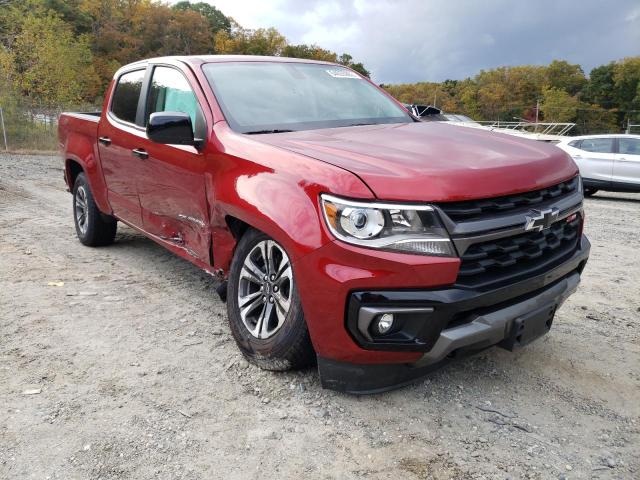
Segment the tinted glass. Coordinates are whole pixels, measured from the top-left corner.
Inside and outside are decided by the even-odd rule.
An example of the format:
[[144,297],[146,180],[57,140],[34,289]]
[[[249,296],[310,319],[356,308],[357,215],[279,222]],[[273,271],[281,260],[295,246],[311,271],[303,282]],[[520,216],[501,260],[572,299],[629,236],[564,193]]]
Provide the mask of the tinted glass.
[[609,138],[593,138],[591,139],[583,139],[580,146],[580,149],[590,152],[599,153],[613,153],[613,139]]
[[139,70],[123,74],[119,79],[114,92],[111,105],[111,111],[117,118],[131,123],[135,123],[137,108],[143,81],[145,74],[145,70]]
[[346,126],[357,124],[398,123],[409,123],[413,120],[403,109],[367,81],[348,69],[332,65],[277,62],[230,62],[206,64],[203,69],[229,124],[234,130],[246,133],[274,129],[297,130]]
[[149,105],[148,114],[159,112],[180,112],[189,114],[194,130],[194,136],[197,138],[203,138],[202,126],[204,125],[204,119],[195,94],[185,77],[177,69],[160,66],[154,68],[149,97]]
[[619,153],[622,154],[640,155],[640,139],[630,138],[619,138]]
[[576,140],[569,142],[568,145],[575,148],[580,148],[581,140]]

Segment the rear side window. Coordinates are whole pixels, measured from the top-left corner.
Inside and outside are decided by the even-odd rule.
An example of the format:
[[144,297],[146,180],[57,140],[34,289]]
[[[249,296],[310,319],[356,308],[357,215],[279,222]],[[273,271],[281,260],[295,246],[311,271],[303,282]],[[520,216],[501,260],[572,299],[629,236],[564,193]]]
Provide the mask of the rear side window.
[[591,139],[583,139],[579,148],[585,151],[597,153],[613,153],[613,138],[593,138]]
[[575,148],[580,148],[581,140],[576,140],[569,142],[568,145]]
[[145,75],[145,69],[129,72],[121,75],[116,86],[111,105],[111,111],[118,119],[135,124],[138,103],[142,87],[143,80]]
[[187,80],[178,70],[169,67],[159,66],[154,68],[150,89],[148,115],[158,112],[180,112],[188,114],[191,118],[192,124],[194,131],[194,137],[199,138],[204,138],[205,121],[195,94]]
[[619,153],[622,154],[640,155],[640,139],[630,138],[619,138]]

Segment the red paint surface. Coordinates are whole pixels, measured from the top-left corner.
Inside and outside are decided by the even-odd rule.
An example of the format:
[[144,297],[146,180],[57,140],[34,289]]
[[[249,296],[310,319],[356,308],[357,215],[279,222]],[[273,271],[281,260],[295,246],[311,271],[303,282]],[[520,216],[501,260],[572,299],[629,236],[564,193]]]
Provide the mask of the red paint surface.
[[[236,243],[226,221],[231,216],[265,232],[284,246],[292,260],[306,318],[316,352],[324,357],[363,363],[403,362],[416,360],[419,353],[377,352],[361,350],[350,337],[343,323],[348,292],[359,289],[431,288],[454,283],[459,265],[458,258],[442,258],[384,252],[356,247],[336,241],[326,229],[319,207],[319,193],[326,192],[345,197],[423,202],[483,198],[536,189],[557,183],[577,174],[577,168],[566,154],[550,145],[474,129],[435,123],[369,126],[252,136],[237,134],[229,128],[199,66],[204,62],[229,60],[274,61],[264,57],[185,57],[152,60],[147,63],[171,65],[181,70],[193,88],[205,114],[209,133],[203,149],[154,144],[147,139],[144,130],[114,122],[106,113],[112,86],[108,91],[100,123],[64,114],[60,117],[60,144],[67,166],[66,178],[69,178],[69,162],[77,162],[85,171],[100,210],[112,213],[167,248],[208,271],[228,270]],[[130,155],[130,149],[143,147],[151,154],[146,161]],[[109,136],[115,143],[98,151],[97,135]],[[181,247],[168,238],[180,234],[186,243]]]

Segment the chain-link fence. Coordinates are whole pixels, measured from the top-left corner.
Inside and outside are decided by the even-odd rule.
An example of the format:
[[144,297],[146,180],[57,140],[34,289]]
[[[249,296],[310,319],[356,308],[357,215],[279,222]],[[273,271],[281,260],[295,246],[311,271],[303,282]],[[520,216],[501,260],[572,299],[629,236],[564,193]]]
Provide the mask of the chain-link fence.
[[59,114],[64,111],[97,111],[99,107],[87,105],[57,106],[53,107],[25,101],[15,101],[0,104],[0,151],[32,150],[45,151],[54,151],[58,149],[57,130]]

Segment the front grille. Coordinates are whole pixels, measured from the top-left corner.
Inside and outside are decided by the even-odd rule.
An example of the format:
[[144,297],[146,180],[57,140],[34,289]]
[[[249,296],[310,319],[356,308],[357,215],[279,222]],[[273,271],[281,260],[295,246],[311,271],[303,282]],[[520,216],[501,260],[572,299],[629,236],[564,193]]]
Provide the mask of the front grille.
[[540,190],[499,197],[477,200],[443,203],[438,205],[443,212],[452,220],[456,222],[463,221],[480,220],[488,216],[492,216],[508,213],[513,210],[524,208],[534,208],[538,205],[551,200],[558,200],[575,192],[578,187],[578,178],[577,176],[569,180]]
[[580,224],[583,220],[579,214],[556,222],[548,229],[538,232],[529,232],[514,236],[471,245],[461,258],[461,265],[457,282],[460,286],[480,288],[490,285],[495,286],[538,274],[563,262],[575,251],[579,241]]

